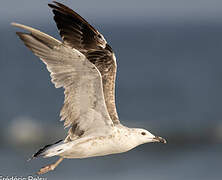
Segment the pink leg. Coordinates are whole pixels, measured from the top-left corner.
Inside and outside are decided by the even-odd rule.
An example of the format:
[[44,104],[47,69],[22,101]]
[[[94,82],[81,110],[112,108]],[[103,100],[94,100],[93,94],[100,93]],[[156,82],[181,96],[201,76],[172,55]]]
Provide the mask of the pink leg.
[[60,157],[62,158],[60,158],[54,163],[46,166],[40,169],[37,173],[39,175],[44,174],[55,169],[62,161],[64,158]]

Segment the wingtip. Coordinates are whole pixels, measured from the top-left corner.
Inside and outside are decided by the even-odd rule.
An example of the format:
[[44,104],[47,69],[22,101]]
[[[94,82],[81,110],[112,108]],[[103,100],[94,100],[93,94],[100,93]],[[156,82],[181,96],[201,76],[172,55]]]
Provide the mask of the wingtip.
[[16,32],[16,36],[17,34],[20,38],[22,33],[23,32]]
[[[48,4],[48,6],[51,8],[55,8],[56,4],[58,6],[62,3],[60,3],[56,1],[51,1],[53,2]],[[53,3],[55,4],[52,4]]]
[[58,6],[65,6],[65,5],[59,2],[55,1],[52,2]]
[[49,3],[48,6],[51,8],[53,8],[54,4]]
[[10,23],[10,25],[16,27],[21,28],[25,26],[23,25],[15,22],[11,22],[13,23]]
[[17,26],[18,24],[19,23],[11,22],[10,25],[13,26]]

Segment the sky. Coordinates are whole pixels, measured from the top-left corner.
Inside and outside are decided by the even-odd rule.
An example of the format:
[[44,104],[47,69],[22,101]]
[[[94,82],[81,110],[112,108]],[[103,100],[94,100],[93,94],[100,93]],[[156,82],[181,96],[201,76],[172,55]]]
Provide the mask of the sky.
[[[152,21],[164,20],[168,19],[169,20],[209,20],[220,21],[222,18],[222,0],[137,0],[139,1],[131,0],[114,0],[110,1],[100,0],[61,0],[61,2],[69,6],[88,19],[92,18],[92,19],[96,18],[102,21],[118,21],[116,22],[125,21],[144,21],[144,19]],[[7,23],[14,20],[20,21],[18,20],[35,21],[39,20],[42,21],[48,21],[50,17],[49,14],[49,9],[47,6],[48,3],[53,2],[48,0],[21,0],[17,1],[11,0],[1,0],[0,13],[0,23]]]

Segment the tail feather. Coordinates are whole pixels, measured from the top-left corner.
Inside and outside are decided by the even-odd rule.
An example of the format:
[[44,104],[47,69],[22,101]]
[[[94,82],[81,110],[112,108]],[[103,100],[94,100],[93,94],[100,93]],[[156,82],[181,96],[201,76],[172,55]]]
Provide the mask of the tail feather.
[[47,150],[48,150],[56,145],[57,147],[60,143],[61,145],[61,142],[64,140],[60,140],[52,144],[47,145],[41,148],[34,154],[33,154],[31,158],[27,160],[29,161],[38,157],[42,157],[46,155]]

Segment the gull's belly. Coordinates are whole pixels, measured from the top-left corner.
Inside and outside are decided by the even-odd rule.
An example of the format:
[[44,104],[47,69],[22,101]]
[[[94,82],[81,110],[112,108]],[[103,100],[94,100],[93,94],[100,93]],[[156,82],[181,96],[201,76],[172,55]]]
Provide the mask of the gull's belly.
[[102,156],[106,155],[119,153],[128,151],[129,150],[133,148],[128,144],[127,143],[126,144],[127,140],[126,138],[121,138],[117,136],[110,135],[108,136],[104,136],[100,137],[92,138],[87,139],[72,145],[68,150],[61,154],[62,157],[69,158],[84,158],[98,156]]

